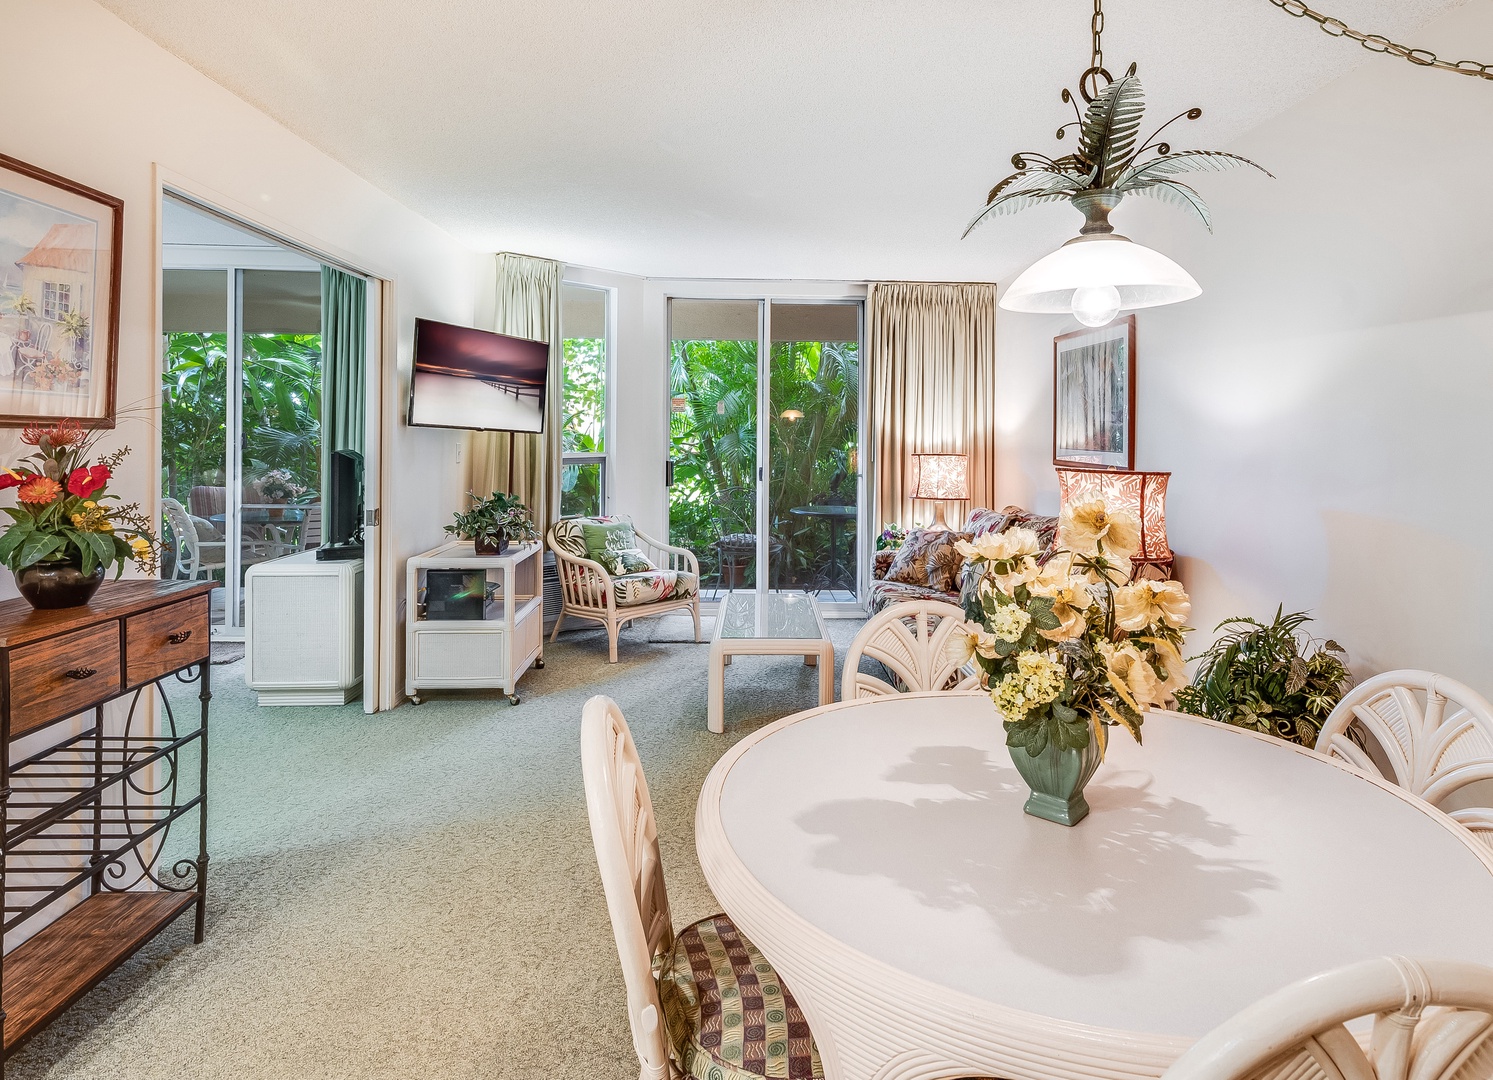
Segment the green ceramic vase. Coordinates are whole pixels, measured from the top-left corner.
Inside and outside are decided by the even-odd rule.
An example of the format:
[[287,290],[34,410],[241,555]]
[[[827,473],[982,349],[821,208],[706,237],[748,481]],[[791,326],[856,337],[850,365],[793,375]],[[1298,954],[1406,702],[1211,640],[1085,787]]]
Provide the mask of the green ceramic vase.
[[1075,825],[1089,814],[1090,808],[1084,796],[1084,789],[1102,760],[1102,751],[1092,737],[1088,746],[1081,750],[1063,749],[1051,744],[1034,758],[1023,747],[1013,746],[1009,748],[1012,761],[1033,792],[1023,807],[1027,814],[1068,826]]

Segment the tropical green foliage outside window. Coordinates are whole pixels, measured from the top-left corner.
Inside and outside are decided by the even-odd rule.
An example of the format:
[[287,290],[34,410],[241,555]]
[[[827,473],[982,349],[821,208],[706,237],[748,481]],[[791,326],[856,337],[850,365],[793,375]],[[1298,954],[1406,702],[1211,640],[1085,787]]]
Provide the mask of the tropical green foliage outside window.
[[[296,501],[319,502],[321,373],[320,335],[244,335],[242,404],[243,478],[246,484],[279,469],[306,491]],[[163,492],[186,506],[192,486],[225,484],[228,367],[225,334],[177,333],[166,334],[163,384],[162,437]]]
[[[708,583],[719,566],[715,543],[722,535],[755,532],[758,358],[756,341],[674,341],[671,354],[671,456],[674,462],[674,485],[670,492],[670,541],[695,551]],[[827,558],[824,525],[790,513],[793,507],[828,501],[835,493],[854,504],[859,400],[859,351],[857,343],[775,342],[770,351],[771,402],[768,536],[776,549],[779,575],[775,588],[804,583]]]
[[[563,415],[562,449],[564,453],[596,454],[605,453],[606,364],[605,341],[599,338],[568,338],[563,341]],[[564,464],[561,476],[561,516],[592,515],[604,512],[601,502],[602,463],[598,462]]]

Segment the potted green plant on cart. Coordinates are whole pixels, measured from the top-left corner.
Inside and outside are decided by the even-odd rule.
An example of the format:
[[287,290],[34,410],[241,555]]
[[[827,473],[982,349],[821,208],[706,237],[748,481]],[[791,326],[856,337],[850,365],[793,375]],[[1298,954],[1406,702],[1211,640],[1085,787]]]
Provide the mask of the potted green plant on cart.
[[477,556],[501,555],[513,541],[528,542],[535,540],[538,535],[530,509],[516,495],[495,491],[485,498],[477,496],[473,491],[467,493],[470,504],[468,510],[455,514],[453,523],[444,527],[445,533],[473,542]]

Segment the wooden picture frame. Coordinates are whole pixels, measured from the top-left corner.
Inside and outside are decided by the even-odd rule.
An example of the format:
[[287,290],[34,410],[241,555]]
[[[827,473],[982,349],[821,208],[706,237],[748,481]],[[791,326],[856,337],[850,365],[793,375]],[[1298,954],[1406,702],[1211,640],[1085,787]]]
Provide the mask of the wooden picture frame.
[[1136,324],[1134,314],[1099,328],[1087,328],[1054,338],[1053,464],[1133,470],[1135,458]]
[[0,154],[0,427],[47,423],[70,417],[89,428],[112,428],[115,424],[124,201],[7,155]]

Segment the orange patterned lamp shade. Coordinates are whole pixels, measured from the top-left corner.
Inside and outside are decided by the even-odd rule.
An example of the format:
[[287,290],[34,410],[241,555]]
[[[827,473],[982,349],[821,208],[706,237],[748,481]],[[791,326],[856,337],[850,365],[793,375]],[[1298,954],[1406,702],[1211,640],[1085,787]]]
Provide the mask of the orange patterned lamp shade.
[[914,455],[917,466],[917,482],[911,498],[931,500],[969,500],[968,477],[968,456],[961,454],[939,454],[925,453]]
[[1088,498],[1102,497],[1110,509],[1123,509],[1135,515],[1141,523],[1141,545],[1135,556],[1136,563],[1170,564],[1172,557],[1165,525],[1165,502],[1170,473],[1058,468],[1061,505],[1065,506]]

